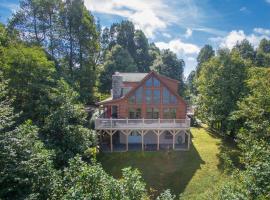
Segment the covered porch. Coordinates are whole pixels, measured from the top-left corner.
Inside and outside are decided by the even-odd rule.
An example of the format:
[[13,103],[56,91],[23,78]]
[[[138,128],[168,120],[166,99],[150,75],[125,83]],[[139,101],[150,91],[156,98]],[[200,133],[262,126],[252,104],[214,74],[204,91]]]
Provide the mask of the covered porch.
[[99,137],[99,142],[101,151],[106,152],[114,152],[135,151],[139,151],[137,150],[146,151],[171,150],[189,150],[190,144],[190,134],[188,129],[165,129],[167,130],[149,129],[130,130],[97,130]]

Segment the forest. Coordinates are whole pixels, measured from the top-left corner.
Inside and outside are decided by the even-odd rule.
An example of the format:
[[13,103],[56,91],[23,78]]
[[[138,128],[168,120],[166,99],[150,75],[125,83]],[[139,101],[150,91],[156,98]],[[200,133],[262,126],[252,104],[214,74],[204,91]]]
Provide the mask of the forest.
[[[256,49],[246,40],[237,43],[232,50],[224,49],[214,50],[210,45],[206,45],[201,49],[197,59],[198,65],[185,80],[183,73],[185,65],[184,60],[168,49],[163,51],[149,41],[142,30],[137,30],[131,21],[116,22],[109,27],[102,27],[100,23],[85,7],[83,0],[21,0],[19,9],[9,20],[8,25],[0,24],[0,173],[0,199],[120,199],[133,200],[150,198],[149,192],[139,170],[130,168],[123,168],[121,180],[108,175],[96,158],[98,152],[98,140],[94,130],[90,114],[86,112],[85,106],[94,105],[98,101],[108,96],[111,86],[111,76],[115,71],[126,72],[148,72],[152,70],[179,81],[179,93],[188,103],[196,108],[195,120],[207,125],[218,136],[228,139],[236,145],[239,153],[232,157],[230,150],[223,152],[223,161],[232,180],[216,187],[216,199],[270,199],[270,44],[270,40],[262,39]],[[156,200],[167,200],[176,199],[176,195],[166,189]]]

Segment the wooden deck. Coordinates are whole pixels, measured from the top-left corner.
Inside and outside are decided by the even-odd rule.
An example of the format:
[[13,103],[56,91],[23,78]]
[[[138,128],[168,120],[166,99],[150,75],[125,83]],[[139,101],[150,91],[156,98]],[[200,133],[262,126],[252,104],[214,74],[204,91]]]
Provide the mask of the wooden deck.
[[166,130],[171,129],[169,130],[178,129],[189,129],[190,127],[190,120],[189,118],[185,119],[115,119],[109,118],[111,119],[105,118],[97,118],[95,122],[95,129],[98,130],[142,130],[153,129],[158,130],[156,129],[163,130],[161,129]]

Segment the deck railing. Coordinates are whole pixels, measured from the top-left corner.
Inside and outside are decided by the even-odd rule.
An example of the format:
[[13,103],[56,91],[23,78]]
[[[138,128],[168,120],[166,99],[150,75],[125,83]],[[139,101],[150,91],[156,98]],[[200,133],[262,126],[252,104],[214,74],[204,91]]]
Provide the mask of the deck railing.
[[95,121],[95,127],[97,130],[100,129],[131,129],[129,128],[135,129],[156,128],[189,128],[190,126],[190,120],[189,118],[183,119],[122,119],[102,118],[97,118]]

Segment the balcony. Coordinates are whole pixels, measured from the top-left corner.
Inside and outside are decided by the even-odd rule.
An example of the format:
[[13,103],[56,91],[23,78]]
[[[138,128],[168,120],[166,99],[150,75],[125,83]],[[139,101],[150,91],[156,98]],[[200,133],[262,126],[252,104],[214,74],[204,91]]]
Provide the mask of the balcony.
[[97,118],[95,121],[95,129],[98,130],[122,130],[133,129],[137,130],[150,129],[160,129],[158,130],[167,129],[186,129],[190,128],[190,120],[189,118],[183,119],[123,119],[101,118]]

